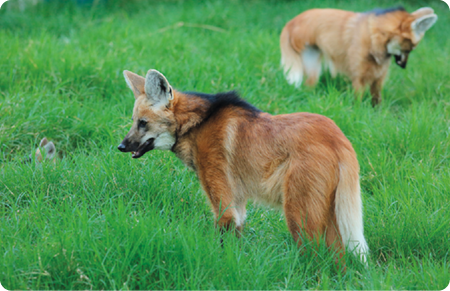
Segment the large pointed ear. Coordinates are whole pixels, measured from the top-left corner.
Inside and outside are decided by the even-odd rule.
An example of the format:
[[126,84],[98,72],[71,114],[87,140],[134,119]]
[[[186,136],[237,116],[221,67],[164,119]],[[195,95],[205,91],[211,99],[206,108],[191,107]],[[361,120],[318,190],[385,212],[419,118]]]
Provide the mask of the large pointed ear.
[[420,17],[415,20],[411,23],[411,29],[413,33],[414,33],[417,40],[420,40],[423,36],[427,30],[431,28],[437,20],[437,15],[433,13],[429,14],[427,14]]
[[123,72],[127,85],[133,91],[135,98],[139,97],[140,95],[144,94],[145,79],[143,77],[136,74],[132,72],[125,70]]
[[44,148],[46,151],[46,158],[50,160],[54,158],[56,152],[56,148],[53,142],[50,141],[49,143],[44,146]]
[[152,106],[161,107],[168,106],[171,99],[173,99],[173,91],[169,83],[165,77],[161,73],[156,70],[148,70],[145,80],[145,92],[147,97],[152,104]]
[[[56,148],[53,142],[48,142],[48,141],[45,137],[42,141],[41,139],[40,148],[37,149],[35,154],[36,160],[36,162],[40,163],[43,161],[44,157],[42,156],[41,149],[45,150],[45,158],[49,160],[52,160],[55,156],[56,152]],[[42,142],[45,140],[45,143]]]
[[426,15],[433,14],[434,14],[434,10],[432,8],[428,7],[422,7],[415,11],[410,14],[416,18],[416,19]]
[[45,136],[40,142],[39,147],[44,147],[48,142],[47,138]]

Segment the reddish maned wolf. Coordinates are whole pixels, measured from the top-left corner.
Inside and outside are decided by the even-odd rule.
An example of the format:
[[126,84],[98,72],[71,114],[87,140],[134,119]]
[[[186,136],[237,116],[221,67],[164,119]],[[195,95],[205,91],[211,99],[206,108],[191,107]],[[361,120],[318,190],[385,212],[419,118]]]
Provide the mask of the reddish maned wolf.
[[354,89],[360,97],[366,86],[370,86],[373,106],[381,102],[381,91],[383,82],[388,72],[391,56],[395,57],[396,64],[403,68],[406,67],[409,53],[414,49],[423,37],[425,33],[438,19],[432,8],[421,8],[410,14],[401,7],[383,10],[378,9],[364,13],[358,13],[334,9],[314,9],[306,11],[297,16],[287,23],[280,36],[281,56],[281,61],[288,83],[299,87],[303,79],[303,75],[307,75],[306,84],[311,86],[316,84],[321,73],[321,64],[323,60],[333,76],[340,72],[350,77]]
[[128,71],[124,71],[125,80],[135,96],[132,127],[117,149],[123,152],[132,152],[132,157],[137,159],[152,149],[171,150],[190,168],[195,171],[210,202],[221,230],[235,228],[240,234],[245,220],[247,199],[251,199],[276,207],[283,208],[289,230],[300,245],[303,233],[311,239],[324,235],[327,244],[339,250],[348,249],[357,254],[365,261],[368,249],[363,233],[362,207],[359,180],[359,166],[353,146],[333,121],[321,115],[306,113],[298,113],[274,116],[260,111],[243,100],[234,92],[210,94],[175,91],[162,74],[155,70],[149,70],[145,78]]

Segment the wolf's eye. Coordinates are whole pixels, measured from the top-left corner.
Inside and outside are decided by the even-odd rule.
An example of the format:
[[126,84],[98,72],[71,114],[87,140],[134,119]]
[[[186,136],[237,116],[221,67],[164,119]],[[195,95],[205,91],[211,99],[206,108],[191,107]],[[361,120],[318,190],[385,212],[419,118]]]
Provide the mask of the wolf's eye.
[[143,120],[139,120],[138,127],[141,128],[145,128],[147,124],[147,121]]

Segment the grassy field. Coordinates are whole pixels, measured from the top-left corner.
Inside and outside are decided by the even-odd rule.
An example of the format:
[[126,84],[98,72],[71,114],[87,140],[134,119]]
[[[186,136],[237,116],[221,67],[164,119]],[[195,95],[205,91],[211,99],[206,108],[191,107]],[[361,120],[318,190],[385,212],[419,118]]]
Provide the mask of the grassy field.
[[[279,65],[279,35],[285,23],[303,10],[315,7],[329,7],[360,11],[392,6],[392,1],[224,1],[215,2],[175,1],[118,1],[104,5],[78,7],[68,4],[43,3],[21,13],[4,5],[0,13],[0,281],[6,289],[444,289],[450,280],[450,11],[444,2],[401,2],[409,12],[426,5],[435,9],[439,19],[410,57],[407,69],[403,70],[393,64],[383,91],[383,105],[373,109],[367,97],[361,104],[354,101],[349,80],[342,77],[333,80],[326,74],[316,88],[297,90],[286,83]],[[303,111],[318,113],[332,118],[349,138],[358,154],[365,218],[365,234],[371,251],[368,268],[347,255],[347,273],[337,272],[332,255],[323,246],[318,250],[306,244],[300,252],[289,234],[282,213],[250,204],[243,238],[237,239],[229,233],[224,236],[225,246],[221,248],[211,212],[194,173],[188,171],[172,153],[155,151],[136,161],[115,149],[130,127],[133,96],[126,85],[121,72],[125,69],[144,75],[151,67],[163,72],[176,89],[211,93],[236,89],[244,98],[264,111],[275,114]],[[59,156],[59,163],[38,165],[22,163],[45,135],[55,142]]]

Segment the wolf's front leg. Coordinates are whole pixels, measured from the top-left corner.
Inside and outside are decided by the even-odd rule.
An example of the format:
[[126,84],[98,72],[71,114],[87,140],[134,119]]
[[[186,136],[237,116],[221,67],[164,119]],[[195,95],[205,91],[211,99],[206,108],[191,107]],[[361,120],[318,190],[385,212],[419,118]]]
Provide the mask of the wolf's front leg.
[[218,227],[222,233],[226,231],[235,231],[237,236],[239,237],[245,220],[245,208],[246,200],[240,199],[236,199],[235,195],[237,190],[232,187],[227,175],[217,167],[211,167],[206,171],[199,171],[199,178],[205,192],[211,203],[212,209],[215,215],[216,221],[216,227]]
[[381,96],[381,92],[382,86],[384,79],[384,75],[383,77],[376,80],[371,84],[370,90],[372,98],[372,106],[374,107],[379,104],[380,104],[382,99]]
[[362,80],[358,78],[354,78],[352,81],[352,84],[354,91],[356,101],[357,99],[360,103],[362,100],[362,98],[364,94],[365,88],[365,86]]

